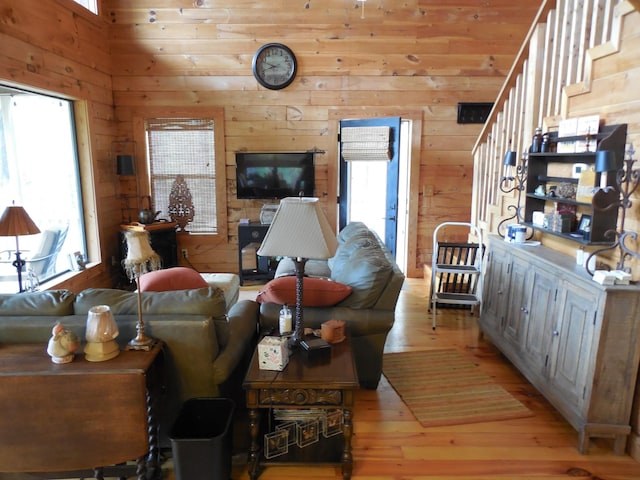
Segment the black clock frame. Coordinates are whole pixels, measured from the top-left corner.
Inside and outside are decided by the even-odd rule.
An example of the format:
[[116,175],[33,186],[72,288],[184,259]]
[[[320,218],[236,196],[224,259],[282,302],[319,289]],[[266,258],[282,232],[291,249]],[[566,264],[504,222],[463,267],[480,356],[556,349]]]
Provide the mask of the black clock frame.
[[[273,90],[277,90],[285,88],[293,82],[297,73],[297,60],[295,55],[289,47],[280,43],[267,43],[259,48],[254,55],[252,62],[252,72],[259,84],[266,88]],[[257,61],[262,52],[267,49],[276,47],[284,50],[291,56],[293,63],[293,69],[288,79],[284,83],[277,85],[273,85],[266,82],[259,75],[257,68]]]

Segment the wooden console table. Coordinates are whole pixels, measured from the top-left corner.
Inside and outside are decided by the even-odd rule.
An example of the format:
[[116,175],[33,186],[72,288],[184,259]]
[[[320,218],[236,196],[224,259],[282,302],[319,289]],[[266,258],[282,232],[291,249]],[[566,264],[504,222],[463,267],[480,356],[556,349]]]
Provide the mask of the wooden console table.
[[[0,472],[14,473],[19,472],[42,473],[42,478],[61,478],[54,475],[45,476],[44,472],[83,472],[82,477],[125,476],[123,469],[127,468],[129,475],[135,473],[138,479],[159,478],[157,426],[154,413],[155,404],[162,386],[162,344],[158,343],[151,351],[122,351],[116,358],[102,362],[88,362],[81,353],[69,364],[53,364],[46,352],[46,342],[42,344],[22,344],[0,345]],[[135,464],[124,465],[130,460],[136,460]],[[30,475],[24,478],[39,478]]]
[[[305,361],[302,350],[295,351],[283,371],[260,370],[258,365],[257,350],[254,354],[243,385],[246,390],[247,405],[249,412],[251,442],[249,454],[249,473],[252,480],[256,479],[260,474],[262,465],[275,465],[328,464],[341,465],[343,478],[347,480],[351,478],[353,464],[351,443],[354,395],[354,390],[360,388],[350,342],[348,338],[342,342],[331,347],[331,357],[325,362]],[[292,445],[287,453],[268,459],[264,455],[260,433],[264,433],[272,419],[267,417],[261,426],[260,410],[267,410],[267,415],[278,409],[297,410],[342,411],[343,421],[341,435],[325,439],[320,433],[318,441],[303,448]]]

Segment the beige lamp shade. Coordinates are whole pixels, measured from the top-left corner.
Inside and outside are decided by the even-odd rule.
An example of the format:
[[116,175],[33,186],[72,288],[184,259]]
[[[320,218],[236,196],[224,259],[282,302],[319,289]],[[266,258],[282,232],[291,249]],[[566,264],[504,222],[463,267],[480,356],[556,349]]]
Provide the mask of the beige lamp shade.
[[266,234],[261,246],[256,253],[261,256],[277,256],[312,259],[325,259],[333,256],[337,248],[336,237],[320,205],[318,198],[300,197],[289,197],[281,200],[280,205]]
[[0,218],[0,236],[17,236],[37,234],[41,232],[39,229],[22,206],[8,206],[5,210]]
[[87,317],[85,337],[87,341],[84,351],[85,357],[88,361],[104,361],[116,357],[119,353],[119,347],[114,339],[119,335],[119,330],[109,306],[105,305],[99,305],[90,308]]
[[133,279],[147,272],[157,270],[161,268],[161,258],[152,248],[150,244],[149,235],[148,231],[127,231],[125,236],[127,245],[127,256],[122,262],[129,279]]

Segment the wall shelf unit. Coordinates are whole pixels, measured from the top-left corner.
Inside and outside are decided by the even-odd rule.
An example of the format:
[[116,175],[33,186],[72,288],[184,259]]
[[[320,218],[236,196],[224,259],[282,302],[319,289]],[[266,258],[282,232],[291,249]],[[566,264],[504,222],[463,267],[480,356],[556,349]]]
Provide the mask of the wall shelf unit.
[[[607,231],[616,229],[618,212],[616,208],[605,211],[595,209],[592,203],[577,200],[573,198],[564,198],[536,193],[537,189],[542,185],[547,193],[552,187],[564,183],[576,185],[579,181],[568,174],[573,164],[584,164],[594,168],[597,150],[609,150],[614,151],[621,165],[624,158],[627,124],[616,125],[602,126],[598,134],[590,136],[559,137],[552,135],[552,141],[556,144],[560,142],[595,142],[595,149],[591,146],[592,150],[578,153],[558,153],[554,152],[530,153],[527,168],[524,219],[523,224],[530,228],[583,244],[611,244],[615,239],[606,235]],[[584,234],[577,231],[577,221],[574,221],[570,231],[556,231],[533,222],[533,215],[535,211],[549,212],[550,208],[557,210],[559,206],[575,212],[579,219],[580,215],[587,215],[591,217],[590,230]],[[615,188],[615,176],[612,171],[607,177],[607,186]],[[595,176],[594,188],[600,182],[600,173]]]

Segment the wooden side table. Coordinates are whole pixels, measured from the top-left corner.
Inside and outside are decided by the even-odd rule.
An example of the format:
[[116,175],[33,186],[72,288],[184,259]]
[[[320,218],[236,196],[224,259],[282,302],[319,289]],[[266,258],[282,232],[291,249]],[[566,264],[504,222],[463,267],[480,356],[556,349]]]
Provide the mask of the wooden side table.
[[[247,405],[249,412],[251,442],[249,454],[249,473],[252,480],[256,479],[261,473],[261,466],[272,465],[295,465],[319,463],[341,465],[343,478],[347,480],[351,478],[353,462],[351,441],[353,429],[353,414],[354,392],[359,386],[355,364],[349,338],[340,343],[332,346],[330,359],[322,362],[306,360],[300,350],[293,352],[288,364],[283,371],[260,370],[258,365],[257,350],[254,354],[243,384],[246,391]],[[263,439],[259,434],[270,433],[269,424],[274,424],[272,414],[276,409],[299,410],[315,410],[328,412],[341,411],[343,419],[341,435],[326,438],[320,433],[318,441],[303,448],[292,446],[287,453],[267,459],[264,454]],[[266,418],[262,419],[260,413],[267,409]]]
[[[128,467],[128,474],[136,473],[138,479],[159,478],[160,470],[158,463],[159,452],[155,408],[162,385],[162,345],[161,341],[149,351],[121,351],[116,358],[102,362],[88,362],[81,353],[69,364],[53,364],[46,352],[46,343],[0,345],[0,467],[0,472],[84,472],[83,477],[124,476],[123,468]],[[117,465],[137,458],[136,465]]]

